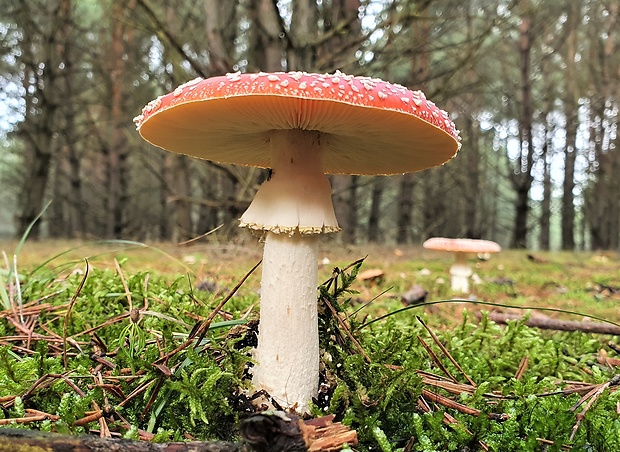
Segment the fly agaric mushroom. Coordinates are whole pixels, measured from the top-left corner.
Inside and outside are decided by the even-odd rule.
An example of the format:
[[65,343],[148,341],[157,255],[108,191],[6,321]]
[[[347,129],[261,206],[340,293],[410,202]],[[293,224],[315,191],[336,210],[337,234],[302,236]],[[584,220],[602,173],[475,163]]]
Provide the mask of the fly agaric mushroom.
[[451,289],[456,292],[469,293],[469,278],[473,273],[467,262],[466,258],[468,253],[493,253],[501,251],[501,247],[495,242],[486,240],[457,238],[457,239],[438,237],[427,239],[423,244],[423,247],[432,250],[447,251],[454,252],[455,256],[455,263],[450,267],[451,281]]
[[196,79],[149,103],[135,120],[139,133],[150,143],[170,151],[219,162],[270,168],[271,176],[260,188],[250,206],[240,219],[241,225],[265,235],[258,346],[254,354],[253,383],[257,389],[265,389],[280,405],[304,412],[318,390],[319,368],[319,347],[317,309],[317,286],[318,234],[339,231],[332,204],[330,184],[325,174],[348,174],[387,175],[418,171],[444,163],[455,155],[460,146],[458,133],[448,115],[426,99],[423,93],[377,79],[342,74],[262,73],[251,74],[236,73],[207,79]]

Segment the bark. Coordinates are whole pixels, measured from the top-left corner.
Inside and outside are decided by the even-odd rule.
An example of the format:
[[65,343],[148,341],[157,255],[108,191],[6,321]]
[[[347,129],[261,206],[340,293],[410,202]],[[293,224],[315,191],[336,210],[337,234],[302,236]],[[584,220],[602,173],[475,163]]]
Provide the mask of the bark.
[[514,233],[511,246],[514,248],[518,248],[523,249],[527,248],[527,239],[528,231],[527,218],[530,210],[529,199],[529,186],[519,186],[516,191],[515,214]]
[[[477,83],[475,69],[471,67],[467,69],[466,77],[467,83],[471,91],[465,95],[466,104],[463,121],[465,134],[463,146],[467,151],[464,156],[467,163],[467,170],[459,174],[464,174],[466,179],[464,185],[463,195],[464,212],[465,238],[481,238],[482,233],[478,221],[479,207],[482,201],[480,183],[480,173],[482,169],[480,163],[480,125],[476,117],[480,110],[478,97],[473,90]],[[468,40],[473,40],[475,36],[474,26],[472,22],[471,2],[468,2],[466,19]]]

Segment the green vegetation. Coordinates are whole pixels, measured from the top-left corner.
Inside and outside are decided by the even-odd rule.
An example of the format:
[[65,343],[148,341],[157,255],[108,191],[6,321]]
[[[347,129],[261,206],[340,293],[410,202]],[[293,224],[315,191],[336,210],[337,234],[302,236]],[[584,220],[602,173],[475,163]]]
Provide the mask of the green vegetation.
[[[168,276],[129,270],[131,257],[100,266],[85,262],[72,266],[42,267],[18,275],[11,264],[0,275],[0,299],[5,310],[0,312],[0,423],[4,426],[76,433],[108,429],[127,437],[155,441],[185,440],[189,438],[234,440],[239,419],[252,411],[248,373],[256,330],[256,292],[232,285],[218,294],[206,291],[194,278]],[[620,451],[620,423],[617,366],[601,364],[602,350],[610,357],[617,356],[618,340],[590,334],[542,331],[526,327],[522,319],[499,327],[484,314],[474,315],[478,308],[474,303],[449,322],[448,314],[455,304],[404,307],[397,301],[379,299],[366,305],[359,302],[385,289],[384,285],[368,288],[355,279],[361,260],[329,275],[320,290],[322,381],[321,392],[312,412],[316,417],[330,412],[357,431],[360,443],[354,450],[371,451],[558,450],[571,445],[573,451]],[[487,292],[503,302],[509,299],[532,305],[531,297],[522,295],[524,284],[549,284],[568,264],[544,263],[545,272],[514,274],[515,286],[503,292],[488,282],[477,288],[480,299]],[[613,271],[595,277],[596,284],[616,284]],[[569,290],[586,293],[585,283],[566,281]],[[436,273],[447,267],[437,260],[427,264]],[[411,272],[418,271],[424,262],[405,262]],[[402,311],[372,323],[373,319],[398,309]]]

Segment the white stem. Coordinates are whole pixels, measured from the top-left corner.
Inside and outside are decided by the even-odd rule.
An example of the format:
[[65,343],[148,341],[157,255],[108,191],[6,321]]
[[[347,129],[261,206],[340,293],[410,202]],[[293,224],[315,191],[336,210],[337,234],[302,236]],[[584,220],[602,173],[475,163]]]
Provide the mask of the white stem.
[[455,261],[450,269],[451,279],[451,288],[454,292],[469,293],[469,278],[472,274],[472,271],[467,262],[465,253],[456,252],[455,255]]
[[314,236],[279,234],[268,232],[266,236],[262,266],[260,317],[258,346],[255,352],[256,365],[253,369],[253,383],[257,389],[265,389],[281,406],[294,409],[298,412],[307,412],[310,400],[317,395],[319,367],[319,347],[317,305],[317,280],[318,238]]

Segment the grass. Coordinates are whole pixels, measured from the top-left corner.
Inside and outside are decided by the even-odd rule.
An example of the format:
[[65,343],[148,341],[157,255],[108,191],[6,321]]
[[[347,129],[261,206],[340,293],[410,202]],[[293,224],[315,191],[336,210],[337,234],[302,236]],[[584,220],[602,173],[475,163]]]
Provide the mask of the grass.
[[[544,314],[576,320],[591,316],[619,323],[620,267],[616,254],[537,253],[532,260],[525,252],[505,251],[487,261],[470,260],[482,282],[472,288],[471,299],[495,304],[441,303],[404,309],[399,295],[417,283],[429,292],[428,301],[450,298],[448,271],[452,257],[414,247],[336,247],[325,244],[320,257],[328,259],[321,268],[321,302],[341,312],[362,350],[351,341],[329,309],[321,311],[323,390],[312,414],[332,413],[359,432],[360,444],[355,450],[561,450],[620,450],[620,416],[616,361],[603,361],[618,356],[618,339],[590,334],[538,331],[514,320],[502,328],[489,320],[483,312],[498,309],[523,313],[522,306],[541,306],[580,312],[579,316],[555,312]],[[17,316],[15,278],[7,271],[0,275],[11,310],[0,313],[0,416],[12,427],[77,433],[104,431],[155,441],[195,439],[234,439],[238,420],[253,409],[249,401],[250,385],[247,376],[256,325],[259,271],[251,274],[240,288],[235,287],[261,257],[261,246],[254,243],[231,245],[208,244],[185,247],[114,242],[93,245],[70,242],[25,242],[18,255],[24,322]],[[381,282],[356,280],[357,266],[343,273],[332,272],[367,254],[362,269],[378,268],[386,272]],[[10,269],[17,243],[4,245]],[[209,319],[228,294],[230,298],[218,316]],[[47,413],[44,420],[32,420],[35,411]],[[176,350],[190,339],[191,346]],[[195,329],[202,324],[204,337]]]

